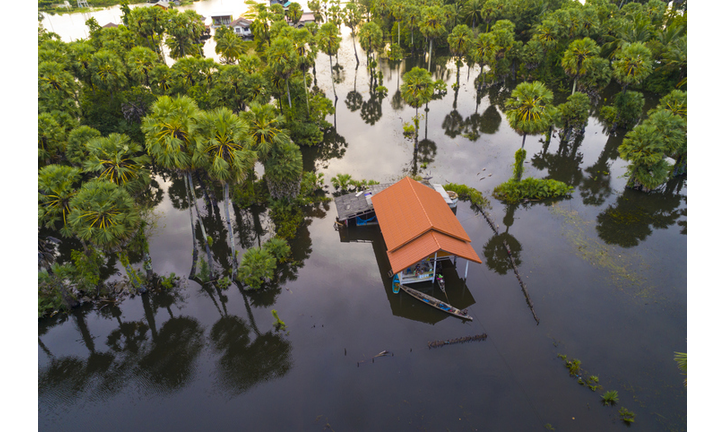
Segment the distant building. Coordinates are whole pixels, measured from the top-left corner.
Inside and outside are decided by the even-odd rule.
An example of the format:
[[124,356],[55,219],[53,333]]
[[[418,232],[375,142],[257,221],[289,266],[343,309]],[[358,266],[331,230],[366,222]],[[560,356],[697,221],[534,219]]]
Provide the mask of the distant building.
[[216,28],[220,26],[230,26],[233,20],[233,13],[221,12],[219,13],[215,13],[211,15],[212,22],[211,27]]
[[105,25],[101,27],[104,28],[116,28],[119,26],[116,24],[112,23],[108,23]]
[[229,26],[234,30],[235,34],[244,37],[252,37],[253,35],[251,29],[251,25],[252,21],[240,17],[232,22]]

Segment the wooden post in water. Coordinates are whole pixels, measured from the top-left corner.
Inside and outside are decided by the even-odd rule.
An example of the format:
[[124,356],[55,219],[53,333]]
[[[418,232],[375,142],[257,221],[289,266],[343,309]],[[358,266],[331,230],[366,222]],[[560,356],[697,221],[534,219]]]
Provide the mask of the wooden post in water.
[[469,260],[466,260],[465,274],[463,279],[466,280],[467,278],[469,262]]

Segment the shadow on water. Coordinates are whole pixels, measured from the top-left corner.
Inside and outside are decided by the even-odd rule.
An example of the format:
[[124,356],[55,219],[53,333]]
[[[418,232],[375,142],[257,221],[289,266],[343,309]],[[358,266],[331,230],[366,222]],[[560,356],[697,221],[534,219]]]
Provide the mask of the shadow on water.
[[[385,291],[393,315],[433,325],[446,319],[458,320],[447,313],[435,309],[424,304],[401,291],[395,295],[392,288],[392,279],[387,275],[391,270],[384,240],[378,226],[343,226],[338,229],[340,242],[345,243],[359,242],[371,244],[377,264],[382,286]],[[436,271],[444,276],[447,296],[439,288],[436,283],[428,282],[416,283],[410,287],[446,302],[459,309],[465,309],[476,303],[465,282],[458,274],[456,267],[452,263],[444,262]]]
[[597,216],[596,230],[600,238],[608,244],[613,244],[628,248],[636,246],[652,234],[654,228],[659,229],[665,229],[676,224],[682,227],[681,233],[686,235],[686,220],[680,220],[686,217],[686,207],[681,207],[686,201],[686,196],[679,193],[685,184],[685,177],[676,177],[668,182],[661,189],[648,193],[627,189],[617,197],[616,201]]

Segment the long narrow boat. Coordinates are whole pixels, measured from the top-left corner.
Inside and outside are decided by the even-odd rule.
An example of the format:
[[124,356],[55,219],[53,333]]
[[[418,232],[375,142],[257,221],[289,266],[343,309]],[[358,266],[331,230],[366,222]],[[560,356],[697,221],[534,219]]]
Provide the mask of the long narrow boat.
[[459,318],[472,321],[474,319],[468,315],[466,311],[460,310],[452,306],[433,297],[408,287],[404,285],[400,284],[400,288],[413,297],[435,308],[448,313]]

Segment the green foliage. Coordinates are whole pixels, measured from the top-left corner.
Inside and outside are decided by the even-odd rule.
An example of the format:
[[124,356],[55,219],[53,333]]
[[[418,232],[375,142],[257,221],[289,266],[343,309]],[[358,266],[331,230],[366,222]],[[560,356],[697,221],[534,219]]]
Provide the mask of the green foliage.
[[619,408],[619,414],[621,418],[621,420],[627,424],[633,423],[634,422],[635,414],[624,407]]
[[172,289],[178,285],[180,278],[172,272],[168,277],[163,275],[159,275],[159,286],[163,289],[168,291]]
[[216,285],[219,289],[224,290],[228,288],[231,284],[232,283],[231,279],[227,276],[223,276],[225,277],[219,279],[216,281]]
[[602,403],[605,405],[614,405],[618,402],[619,398],[618,393],[616,390],[609,390],[602,395]]
[[471,203],[471,207],[477,212],[490,207],[489,200],[484,197],[481,192],[476,189],[464,185],[452,183],[447,183],[442,187],[447,191],[451,191],[455,192],[460,200],[468,201]]
[[269,240],[261,247],[266,250],[276,259],[279,264],[285,262],[291,253],[291,248],[285,239],[278,237],[274,237]]
[[568,196],[572,193],[574,188],[556,180],[548,179],[537,179],[529,177],[521,181],[512,179],[494,188],[493,196],[507,203],[514,203],[525,199],[532,200],[537,200],[551,198],[558,198]]
[[210,268],[208,263],[203,258],[199,257],[198,260],[198,269],[196,272],[195,277],[202,283],[206,283],[210,281]]
[[569,373],[571,376],[580,374],[580,364],[581,364],[580,360],[576,359],[575,359],[571,361],[566,361],[566,367],[569,371]]
[[303,205],[310,204],[317,202],[322,202],[331,200],[331,198],[325,196],[325,193],[323,189],[324,181],[324,174],[322,173],[304,172],[302,178],[300,188],[300,192],[296,201]]
[[300,207],[287,199],[271,200],[270,211],[270,217],[274,223],[277,236],[283,239],[290,239],[295,236],[298,228],[304,221],[304,215]]
[[274,308],[271,312],[274,317],[276,321],[274,325],[277,331],[281,330],[282,331],[286,329],[286,325],[279,317],[277,312]]
[[74,270],[72,264],[60,265],[56,263],[51,266],[52,275],[45,269],[38,272],[38,318],[68,309],[60,291],[60,284],[65,284],[67,289]]
[[78,290],[83,291],[89,291],[98,287],[101,281],[100,276],[100,268],[105,262],[102,254],[97,248],[89,247],[87,253],[72,249],[71,254],[74,270],[74,278]]
[[256,290],[260,289],[264,283],[269,282],[274,277],[277,263],[276,260],[268,250],[254,247],[247,250],[243,256],[239,268],[239,272],[238,276],[239,280],[250,288]]
[[524,168],[523,169],[523,164],[525,160],[527,152],[523,148],[517,150],[515,154],[515,161],[513,167],[513,178],[519,181],[522,177],[523,172]]
[[535,81],[531,83],[526,82],[518,84],[511,94],[511,97],[505,102],[506,110],[505,114],[512,128],[520,133],[529,134],[535,134],[543,132],[548,128],[552,120],[551,113],[553,94],[542,82]]

